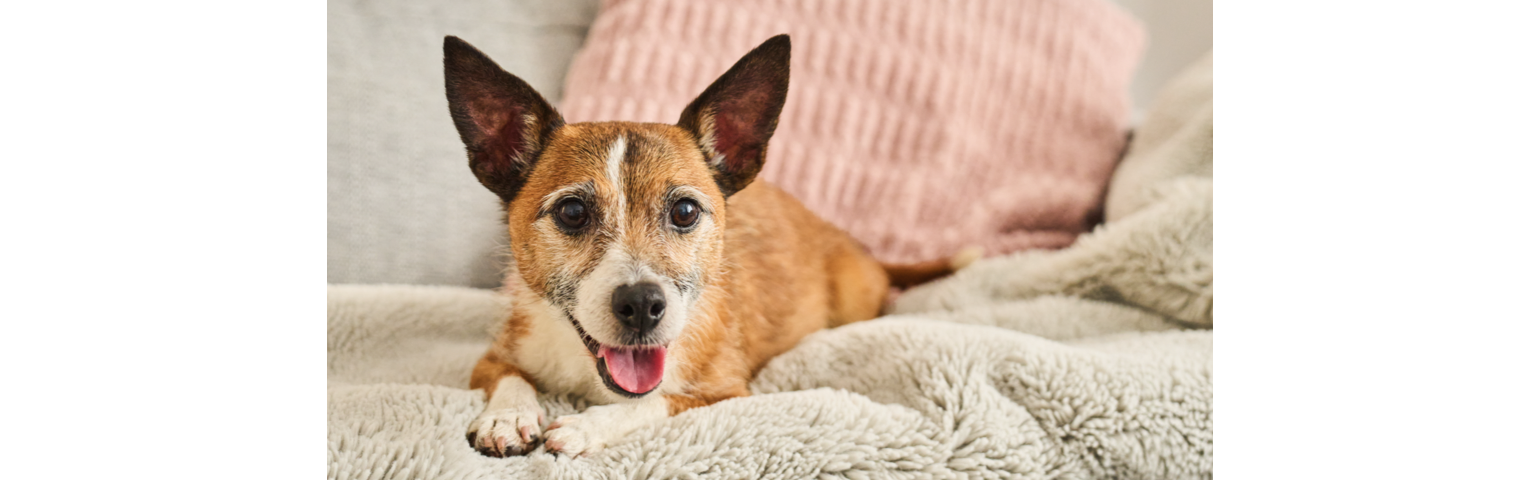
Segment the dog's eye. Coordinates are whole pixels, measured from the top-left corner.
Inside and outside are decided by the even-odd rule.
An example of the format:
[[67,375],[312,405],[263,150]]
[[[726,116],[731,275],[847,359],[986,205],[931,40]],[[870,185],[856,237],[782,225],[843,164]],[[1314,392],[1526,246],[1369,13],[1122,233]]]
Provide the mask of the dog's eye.
[[682,199],[674,204],[670,216],[670,220],[676,227],[683,228],[687,228],[692,226],[698,221],[700,209],[699,205],[692,199]]
[[576,198],[570,198],[561,201],[555,208],[555,216],[558,224],[568,229],[575,230],[583,227],[589,222],[589,214],[585,204],[580,200]]

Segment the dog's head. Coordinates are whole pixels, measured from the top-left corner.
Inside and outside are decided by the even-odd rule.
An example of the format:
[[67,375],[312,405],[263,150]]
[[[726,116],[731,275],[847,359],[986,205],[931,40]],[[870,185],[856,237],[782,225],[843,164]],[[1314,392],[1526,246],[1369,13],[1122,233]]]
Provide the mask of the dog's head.
[[501,198],[506,208],[513,258],[525,283],[566,316],[596,359],[598,374],[610,390],[625,396],[641,396],[655,389],[662,380],[667,347],[688,329],[692,312],[721,267],[728,197],[749,185],[761,168],[787,92],[791,41],[783,34],[769,40],[746,55],[685,108],[677,125],[610,122],[566,124],[560,114],[524,81],[503,70],[488,57],[457,37],[446,37],[444,46],[446,87],[452,119],[468,151],[471,169],[481,183]]

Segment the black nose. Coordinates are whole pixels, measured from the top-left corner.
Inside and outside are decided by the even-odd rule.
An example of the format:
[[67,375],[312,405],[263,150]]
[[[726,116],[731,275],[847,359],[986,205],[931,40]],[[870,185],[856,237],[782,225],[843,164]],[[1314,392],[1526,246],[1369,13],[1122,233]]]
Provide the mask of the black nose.
[[612,308],[615,316],[623,326],[639,333],[645,333],[657,326],[663,315],[666,301],[661,287],[655,283],[650,282],[638,284],[621,286],[616,288],[612,296]]

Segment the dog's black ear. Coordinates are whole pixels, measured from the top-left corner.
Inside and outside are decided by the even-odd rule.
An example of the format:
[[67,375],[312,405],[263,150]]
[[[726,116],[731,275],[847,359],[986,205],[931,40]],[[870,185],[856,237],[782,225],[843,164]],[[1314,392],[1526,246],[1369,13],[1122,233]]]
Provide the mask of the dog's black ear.
[[446,90],[451,116],[469,155],[471,169],[482,184],[506,202],[511,202],[527,178],[541,149],[545,146],[552,132],[564,124],[563,118],[543,97],[524,81],[502,69],[487,56],[468,43],[454,36],[446,36],[444,42],[444,69]]
[[729,196],[750,184],[764,164],[767,144],[773,134],[787,94],[791,48],[789,36],[783,34],[771,38],[747,54],[712,84],[684,110],[679,121],[680,126],[694,133],[710,166],[714,169],[716,181],[724,196]]

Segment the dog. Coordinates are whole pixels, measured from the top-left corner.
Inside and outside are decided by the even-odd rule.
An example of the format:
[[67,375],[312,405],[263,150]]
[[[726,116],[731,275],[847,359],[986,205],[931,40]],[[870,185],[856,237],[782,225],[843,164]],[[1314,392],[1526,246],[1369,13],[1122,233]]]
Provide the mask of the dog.
[[[685,108],[677,125],[625,122],[568,123],[540,94],[465,41],[449,35],[444,42],[445,83],[450,112],[478,181],[498,196],[505,209],[512,261],[506,288],[514,298],[514,312],[491,347],[473,368],[469,387],[486,391],[486,409],[467,428],[467,441],[484,456],[503,457],[528,454],[543,442],[547,454],[590,455],[635,429],[692,408],[750,394],[747,383],[767,361],[814,331],[876,317],[891,287],[910,285],[951,273],[967,260],[883,266],[845,233],[813,214],[787,193],[756,179],[788,91],[791,42],[782,34],[751,50]],[[536,394],[543,391],[578,395],[595,405],[578,414],[559,417],[547,424]]]

